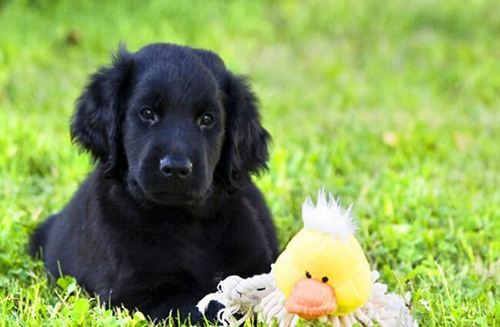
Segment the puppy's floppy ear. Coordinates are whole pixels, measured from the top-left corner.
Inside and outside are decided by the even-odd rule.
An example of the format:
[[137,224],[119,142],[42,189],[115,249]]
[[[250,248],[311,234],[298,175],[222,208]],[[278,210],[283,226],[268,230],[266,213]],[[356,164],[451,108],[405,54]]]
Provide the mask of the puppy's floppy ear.
[[102,68],[91,76],[90,80],[77,102],[71,123],[71,137],[74,142],[79,144],[82,148],[90,152],[94,160],[98,160],[105,163],[106,175],[111,177],[117,165],[121,145],[119,140],[120,132],[120,123],[126,90],[129,82],[133,64],[132,55],[126,50],[124,46],[120,46],[118,52],[114,57],[112,66]]
[[217,174],[222,177],[225,184],[229,190],[233,190],[238,187],[239,182],[251,173],[258,173],[263,169],[267,169],[268,153],[268,143],[270,140],[270,134],[262,127],[259,114],[257,109],[258,103],[256,96],[254,95],[244,77],[238,77],[228,73],[226,80],[225,90],[226,96],[225,102],[226,114],[226,137],[221,156],[217,169]]

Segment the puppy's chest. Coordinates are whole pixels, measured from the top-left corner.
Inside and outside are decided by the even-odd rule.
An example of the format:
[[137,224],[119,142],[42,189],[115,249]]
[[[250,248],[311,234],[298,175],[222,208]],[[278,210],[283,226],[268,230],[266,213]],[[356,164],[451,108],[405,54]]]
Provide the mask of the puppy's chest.
[[189,271],[198,269],[205,270],[203,269],[217,270],[217,267],[221,261],[221,254],[218,249],[221,242],[221,233],[219,229],[211,227],[198,226],[194,226],[190,228],[177,228],[174,226],[162,232],[154,233],[138,233],[133,237],[133,241],[128,240],[129,245],[129,249],[126,254],[125,262],[135,270],[141,270],[160,273],[167,273],[181,270],[185,270]]

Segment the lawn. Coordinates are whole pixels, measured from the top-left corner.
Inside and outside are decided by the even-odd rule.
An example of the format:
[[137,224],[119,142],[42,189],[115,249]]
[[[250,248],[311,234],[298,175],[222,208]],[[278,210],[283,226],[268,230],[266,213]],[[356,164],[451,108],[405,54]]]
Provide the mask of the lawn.
[[266,197],[277,225],[281,247],[301,228],[300,206],[305,197],[323,186],[340,197],[346,206],[354,202],[353,212],[360,224],[358,235],[372,265],[394,292],[411,294],[411,309],[421,326],[500,326],[500,2],[493,0],[463,1],[299,1],[115,1],[0,1],[0,326],[74,325],[95,326],[137,326],[147,324],[143,316],[120,310],[114,313],[101,307],[69,278],[56,285],[48,279],[41,264],[30,259],[25,250],[30,232],[46,217],[62,208],[92,167],[88,154],[81,154],[70,142],[68,124],[73,105],[89,74],[110,61],[110,54],[122,40],[132,52],[151,42],[171,42],[212,49],[220,55],[234,72],[249,75],[260,100],[264,123],[274,138],[269,171],[256,180]]

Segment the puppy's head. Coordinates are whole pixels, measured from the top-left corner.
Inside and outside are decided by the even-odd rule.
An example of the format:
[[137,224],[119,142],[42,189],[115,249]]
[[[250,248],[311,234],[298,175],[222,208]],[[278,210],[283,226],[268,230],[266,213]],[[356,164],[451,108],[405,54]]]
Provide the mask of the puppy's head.
[[212,52],[168,44],[152,44],[133,54],[129,53],[123,48],[117,54],[112,65],[101,69],[94,74],[77,103],[71,126],[72,138],[102,163],[106,177],[122,180],[132,195],[140,201],[169,206],[196,205],[215,190],[231,191],[238,188],[251,174],[265,168],[268,157],[267,146],[269,135],[261,125],[255,97],[244,80],[228,71],[220,58]]

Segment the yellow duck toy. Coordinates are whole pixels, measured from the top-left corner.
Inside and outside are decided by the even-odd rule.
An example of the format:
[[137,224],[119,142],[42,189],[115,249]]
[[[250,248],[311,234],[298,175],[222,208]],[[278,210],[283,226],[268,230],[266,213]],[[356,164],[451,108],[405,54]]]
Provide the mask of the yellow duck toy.
[[364,326],[374,326],[374,322],[383,327],[418,327],[417,322],[413,319],[405,301],[401,296],[387,292],[387,285],[375,281],[380,275],[375,271],[371,272],[368,262],[360,245],[354,236],[355,226],[349,209],[343,210],[333,196],[326,196],[325,191],[320,189],[316,206],[308,197],[302,207],[304,227],[293,237],[272,268],[270,273],[259,275],[244,279],[238,276],[230,276],[219,283],[217,292],[206,295],[198,304],[199,309],[203,314],[211,301],[218,301],[225,307],[218,313],[218,320],[222,326],[239,326],[256,316],[268,325],[276,325],[280,327],[296,326],[301,318],[309,320],[318,319],[332,326],[351,327],[360,324]]
[[287,299],[284,307],[291,313],[296,314],[305,319],[314,319],[328,314],[333,315],[344,315],[352,312],[363,305],[369,298],[372,284],[369,264],[360,245],[354,236],[355,226],[350,215],[350,208],[344,211],[330,194],[328,201],[324,192],[320,190],[316,207],[308,197],[302,208],[304,228],[293,237],[282,254],[278,257],[273,270],[276,283]]

